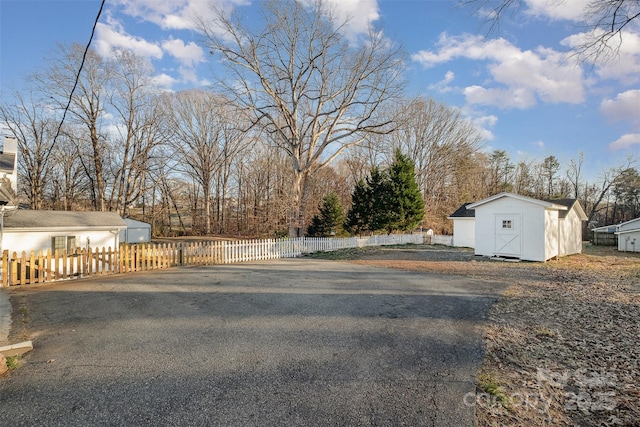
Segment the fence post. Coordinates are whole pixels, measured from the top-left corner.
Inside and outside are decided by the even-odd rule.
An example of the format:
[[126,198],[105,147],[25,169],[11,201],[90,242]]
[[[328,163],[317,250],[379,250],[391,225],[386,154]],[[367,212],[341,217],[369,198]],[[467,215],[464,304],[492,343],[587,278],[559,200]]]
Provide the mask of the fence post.
[[8,250],[4,250],[2,256],[2,287],[8,287],[9,285],[9,273],[10,275],[9,268],[9,252]]

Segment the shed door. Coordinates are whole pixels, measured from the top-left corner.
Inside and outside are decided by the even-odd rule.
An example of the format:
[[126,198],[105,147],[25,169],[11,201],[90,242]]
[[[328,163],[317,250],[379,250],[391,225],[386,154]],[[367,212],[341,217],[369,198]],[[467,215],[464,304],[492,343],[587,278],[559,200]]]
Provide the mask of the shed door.
[[519,257],[521,254],[521,218],[519,214],[497,214],[495,217],[495,255],[501,255]]

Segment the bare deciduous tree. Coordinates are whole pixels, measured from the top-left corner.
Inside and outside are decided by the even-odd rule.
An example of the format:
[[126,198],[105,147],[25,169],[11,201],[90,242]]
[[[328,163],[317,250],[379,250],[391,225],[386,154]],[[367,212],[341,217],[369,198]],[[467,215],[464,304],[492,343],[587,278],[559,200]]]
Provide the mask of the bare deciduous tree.
[[146,177],[152,164],[150,160],[155,148],[166,140],[162,127],[158,97],[153,88],[151,81],[152,69],[148,63],[128,50],[116,51],[113,69],[112,90],[109,96],[109,101],[114,112],[116,132],[113,136],[113,148],[110,150],[114,159],[112,163],[114,185],[111,194],[111,207],[118,210],[123,217],[127,217],[129,205],[137,201],[142,195],[145,189]]
[[211,52],[220,54],[229,74],[219,79],[221,86],[252,115],[252,124],[269,136],[271,142],[282,148],[289,157],[293,173],[292,193],[294,197],[291,215],[290,234],[299,236],[303,229],[308,192],[312,178],[319,170],[328,165],[346,148],[360,143],[368,133],[388,133],[389,123],[376,115],[380,108],[395,97],[401,88],[400,74],[402,59],[401,50],[373,29],[360,38],[357,46],[342,35],[345,22],[339,22],[323,1],[307,2],[271,0],[261,3],[263,24],[260,28],[244,25],[240,19],[226,15],[223,10],[216,10],[216,19],[212,22],[200,22],[200,29],[204,33]]
[[70,136],[74,131],[72,128],[66,127],[64,133],[59,136],[51,154],[51,159],[54,165],[52,172],[52,183],[53,187],[51,196],[53,209],[71,210],[84,202],[90,190],[90,186],[81,159],[79,148],[75,142],[80,138]]
[[[616,56],[622,43],[625,30],[634,25],[640,20],[640,0],[584,0],[583,5],[584,9],[582,17],[582,29],[586,32],[575,47],[579,58],[586,61],[594,62],[598,61],[605,62]],[[487,8],[490,12],[491,30],[495,29],[507,13],[516,13],[525,1],[522,0],[460,0],[461,5],[470,5],[478,10]],[[555,0],[556,4],[566,0]]]
[[212,230],[212,203],[216,185],[220,191],[220,197],[225,198],[230,173],[229,169],[235,156],[245,146],[246,134],[240,131],[243,116],[227,98],[205,91],[193,90],[165,96],[166,119],[170,145],[179,156],[176,160],[176,168],[190,176],[197,184],[203,198],[203,206],[204,234],[210,234]]
[[17,140],[17,146],[19,153],[20,161],[18,165],[19,187],[23,187],[28,199],[31,209],[42,209],[45,197],[45,187],[48,182],[51,170],[51,164],[48,154],[52,147],[53,138],[57,124],[55,116],[46,105],[39,101],[34,99],[31,92],[29,98],[25,98],[21,93],[13,93],[14,103],[4,103],[0,105],[0,122],[9,129],[12,134]]
[[[85,169],[92,184],[92,197],[94,209],[101,211],[107,210],[107,187],[104,163],[107,158],[106,144],[107,136],[103,126],[106,99],[112,74],[110,62],[103,59],[94,50],[88,50],[83,68],[78,80],[76,89],[72,96],[67,118],[70,124],[82,126],[86,134],[77,140],[77,144],[84,146],[88,142],[88,149],[80,151],[89,156],[84,162]],[[42,93],[48,94],[57,107],[61,111],[66,107],[76,79],[76,75],[84,53],[84,48],[76,43],[68,47],[60,46],[59,50],[52,60],[49,68],[43,73],[35,76],[41,87]]]
[[581,193],[580,189],[582,182],[582,171],[584,160],[584,152],[581,151],[579,154],[577,159],[571,159],[569,163],[566,173],[567,178],[570,182],[574,199],[580,199]]
[[[459,200],[458,186],[467,189],[464,193],[471,197],[481,195],[476,191],[469,191],[469,186],[464,181],[465,173],[473,169],[469,161],[479,149],[482,139],[478,130],[456,110],[436,101],[419,97],[401,105],[396,114],[397,129],[391,136],[392,146],[390,151],[399,149],[415,163],[416,180],[425,200],[427,219],[438,222],[447,217],[451,209],[455,209],[457,204],[468,200]],[[477,178],[469,172],[468,179],[478,182]]]

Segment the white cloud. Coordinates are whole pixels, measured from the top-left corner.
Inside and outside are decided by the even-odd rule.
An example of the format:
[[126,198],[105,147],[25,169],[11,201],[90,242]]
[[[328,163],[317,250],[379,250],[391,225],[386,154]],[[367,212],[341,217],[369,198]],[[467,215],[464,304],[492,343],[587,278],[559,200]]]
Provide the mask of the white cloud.
[[221,7],[229,11],[235,5],[248,3],[243,0],[175,0],[169,1],[147,0],[118,0],[118,4],[122,7],[124,13],[130,16],[140,18],[146,21],[154,23],[166,30],[173,29],[179,30],[188,29],[196,29],[196,18],[202,18],[205,20],[212,15],[211,5]]
[[473,104],[492,105],[505,108],[513,108],[524,109],[532,107],[536,104],[535,96],[532,91],[523,88],[515,89],[486,89],[480,86],[475,85],[465,88],[463,92],[466,97],[468,103]]
[[192,67],[204,60],[204,53],[201,47],[200,47],[193,42],[186,44],[180,39],[170,39],[162,42],[162,48],[178,60],[183,66]]
[[179,67],[178,71],[180,75],[183,82],[188,82],[197,83],[198,81],[198,77],[196,72],[194,68],[188,67]]
[[436,83],[430,85],[427,87],[431,90],[434,90],[443,93],[449,92],[453,89],[448,85],[455,79],[455,75],[453,71],[446,71],[444,78],[440,81]]
[[328,0],[327,3],[340,21],[346,21],[345,30],[347,36],[353,37],[360,33],[366,33],[371,23],[379,19],[379,13],[377,0]]
[[539,140],[540,141],[535,141],[531,143],[534,146],[541,150],[543,150],[545,147],[545,143],[543,141]]
[[115,49],[127,49],[133,51],[136,55],[147,58],[161,59],[163,55],[162,49],[157,45],[142,38],[133,36],[126,33],[118,22],[108,17],[106,24],[100,22],[96,26],[96,39],[95,46],[98,53],[104,57],[110,57]]
[[[250,0],[174,0],[170,1],[148,0],[116,0],[126,14],[135,17],[154,23],[166,30],[171,29],[181,30],[185,29],[198,30],[196,21],[201,20],[205,22],[210,21],[214,16],[212,7],[220,8],[229,14],[236,6],[249,4]],[[333,12],[340,21],[348,20],[344,30],[348,36],[353,37],[360,33],[367,31],[371,23],[379,19],[379,10],[377,0],[325,0]],[[307,4],[312,4],[314,0],[302,0]]]
[[494,115],[486,115],[473,118],[472,122],[476,128],[480,131],[481,136],[484,140],[489,141],[494,140],[495,137],[491,129],[494,127],[498,120],[498,118]]
[[631,121],[635,127],[640,128],[640,89],[636,89],[634,90],[629,90],[618,94],[615,99],[607,99],[603,100],[600,106],[601,113],[611,121]]
[[640,133],[635,133],[633,134],[626,134],[622,136],[617,140],[613,142],[608,146],[612,150],[626,149],[630,148],[635,145],[640,145]]
[[585,8],[588,3],[584,0],[524,0],[527,6],[526,13],[533,16],[549,18],[551,20],[558,20],[581,21],[585,14]]
[[156,86],[162,89],[169,90],[173,87],[173,85],[177,83],[176,79],[164,73],[154,76],[152,80],[155,85]]
[[480,36],[470,35],[450,36],[443,32],[437,44],[437,51],[420,51],[411,58],[426,67],[431,67],[458,59],[466,59],[488,62],[487,67],[497,87],[470,86],[464,90],[468,103],[494,105],[503,108],[529,108],[536,104],[538,100],[548,103],[581,103],[585,99],[582,70],[564,54],[551,49],[540,47],[534,50],[523,51],[502,38],[487,40]]
[[[608,41],[607,47],[603,53],[611,55],[610,60],[605,62],[601,60],[596,63],[596,73],[600,78],[605,79],[617,80],[627,85],[634,84],[640,82],[640,33],[635,32],[623,31],[619,37],[614,37]],[[598,30],[593,33],[581,33],[575,34],[566,38],[561,41],[562,45],[567,46],[573,49],[580,49],[580,47],[593,41],[598,35],[602,34],[602,30]],[[593,48],[582,55],[588,60],[593,60],[602,59]],[[595,47],[603,47],[599,45]]]

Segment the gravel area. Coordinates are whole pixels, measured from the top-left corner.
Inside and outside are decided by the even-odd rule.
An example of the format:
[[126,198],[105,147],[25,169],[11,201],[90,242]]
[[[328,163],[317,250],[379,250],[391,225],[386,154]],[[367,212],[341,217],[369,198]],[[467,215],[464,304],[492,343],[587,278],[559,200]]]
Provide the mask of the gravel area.
[[472,251],[434,246],[406,246],[373,248],[330,255],[334,259],[343,259],[350,262],[409,270],[462,275],[510,285],[492,309],[484,333],[485,358],[478,379],[476,396],[468,396],[466,403],[475,406],[477,425],[483,426],[523,425],[538,426],[640,426],[640,254],[621,253],[612,248],[586,245],[582,254],[541,263],[497,261],[474,256]]

